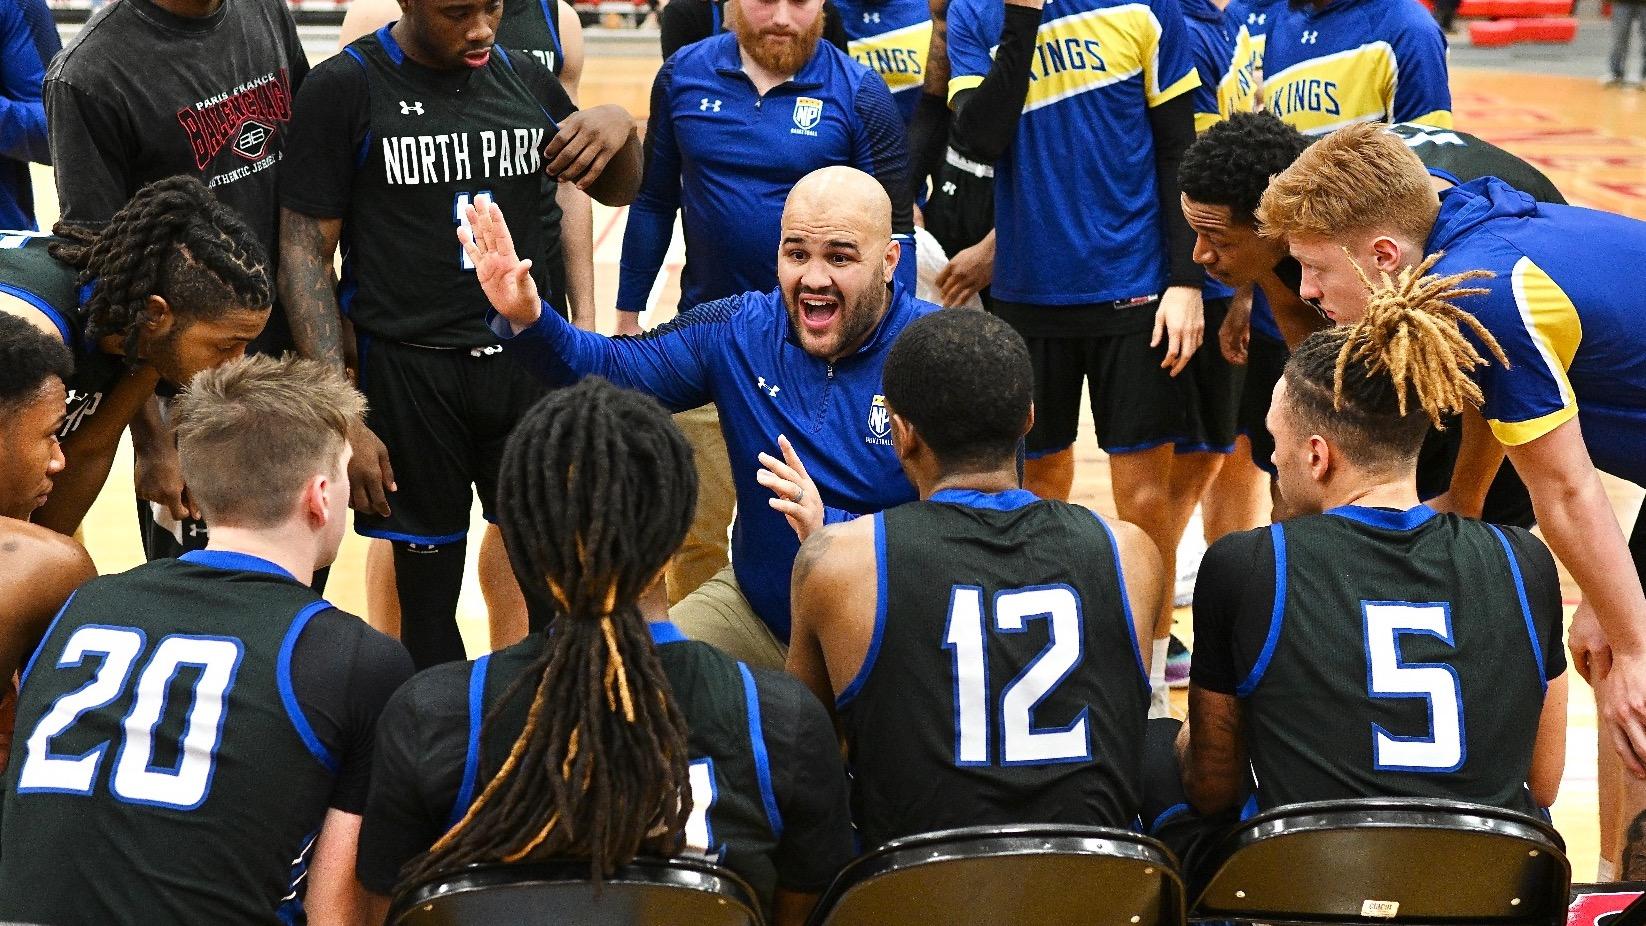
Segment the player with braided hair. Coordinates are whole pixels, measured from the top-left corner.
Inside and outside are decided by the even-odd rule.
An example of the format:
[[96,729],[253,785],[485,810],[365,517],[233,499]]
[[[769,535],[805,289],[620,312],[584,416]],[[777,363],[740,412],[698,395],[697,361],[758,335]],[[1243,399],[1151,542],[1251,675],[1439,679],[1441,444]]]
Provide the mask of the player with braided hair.
[[687,640],[668,620],[660,577],[687,533],[698,491],[690,446],[657,402],[594,377],[543,398],[517,424],[501,461],[497,515],[516,574],[534,608],[553,616],[546,631],[471,663],[450,663],[425,670],[396,695],[381,721],[373,792],[362,830],[361,882],[380,895],[470,863],[584,859],[597,880],[639,854],[709,853],[744,876],[775,909],[776,923],[799,923],[852,849],[844,774],[827,715],[800,683],[784,674],[749,668],[705,643]]
[[269,319],[273,284],[265,253],[248,226],[193,177],[177,176],[146,185],[100,232],[59,224],[54,236],[0,231],[0,312],[18,316],[72,348],[75,359],[60,436],[68,463],[49,502],[36,513],[37,523],[72,534],[105,482],[120,436],[151,395],[186,385],[196,373],[242,355]]
[[[1289,359],[1269,413],[1281,494],[1299,516],[1263,529],[1228,535],[1211,547],[1202,566],[1195,601],[1195,647],[1187,725],[1177,736],[1182,788],[1192,809],[1205,816],[1236,808],[1246,796],[1248,760],[1259,784],[1246,806],[1262,809],[1304,801],[1373,796],[1418,796],[1456,799],[1530,812],[1553,803],[1563,770],[1567,685],[1558,576],[1549,551],[1530,532],[1440,513],[1418,502],[1415,461],[1427,430],[1482,398],[1472,377],[1480,369],[1503,366],[1503,349],[1456,302],[1480,291],[1463,287],[1481,274],[1425,275],[1432,261],[1363,283],[1370,294],[1362,321],[1308,336]],[[1180,836],[1207,822],[1184,815]]]

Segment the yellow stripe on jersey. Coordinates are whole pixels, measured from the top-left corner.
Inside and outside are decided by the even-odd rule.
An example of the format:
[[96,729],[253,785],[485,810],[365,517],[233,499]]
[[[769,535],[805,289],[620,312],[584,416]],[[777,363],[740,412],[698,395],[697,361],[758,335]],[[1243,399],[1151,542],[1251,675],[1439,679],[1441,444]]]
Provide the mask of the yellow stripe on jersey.
[[1528,421],[1512,422],[1489,420],[1492,431],[1504,445],[1514,446],[1535,440],[1576,415],[1578,408],[1567,372],[1582,340],[1582,325],[1572,301],[1552,278],[1528,258],[1523,256],[1516,263],[1511,274],[1512,291],[1521,320],[1549,374],[1558,385],[1563,408]]
[[927,54],[929,49],[932,25],[930,19],[871,37],[849,41],[849,53],[856,60],[880,74],[893,93],[919,86],[923,81]]
[[[1193,67],[1167,87],[1159,87],[1158,56],[1162,28],[1148,5],[1135,3],[1086,11],[1042,23],[1036,34],[1036,45],[1030,58],[1030,84],[1023,111],[1028,112],[1086,92],[1119,83],[1142,73],[1147,104],[1153,108],[1201,85],[1198,73]],[[960,92],[977,87],[984,79],[980,76],[957,76],[950,79],[948,90],[950,102]]]
[[1395,98],[1397,67],[1393,47],[1379,40],[1343,52],[1303,61],[1279,73],[1264,75],[1262,93],[1265,108],[1306,135],[1326,134],[1344,126],[1365,121],[1387,121]]
[[1437,110],[1406,121],[1444,129],[1450,129],[1454,127],[1453,115],[1449,110]]
[[1237,34],[1234,57],[1218,88],[1218,100],[1221,116],[1225,118],[1236,112],[1258,112],[1261,108],[1260,91],[1262,80],[1262,54],[1266,39],[1265,35],[1253,35],[1243,24]]
[[1196,112],[1194,115],[1195,127],[1195,131],[1197,135],[1204,132],[1208,129],[1222,120],[1223,116],[1219,113]]

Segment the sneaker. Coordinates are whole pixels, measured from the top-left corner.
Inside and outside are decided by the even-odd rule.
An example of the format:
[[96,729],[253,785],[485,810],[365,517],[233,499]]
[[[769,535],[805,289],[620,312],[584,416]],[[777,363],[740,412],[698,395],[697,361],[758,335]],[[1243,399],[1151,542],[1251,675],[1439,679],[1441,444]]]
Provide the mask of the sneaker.
[[1185,688],[1189,684],[1191,661],[1191,652],[1174,634],[1170,639],[1165,670],[1165,680],[1169,688]]

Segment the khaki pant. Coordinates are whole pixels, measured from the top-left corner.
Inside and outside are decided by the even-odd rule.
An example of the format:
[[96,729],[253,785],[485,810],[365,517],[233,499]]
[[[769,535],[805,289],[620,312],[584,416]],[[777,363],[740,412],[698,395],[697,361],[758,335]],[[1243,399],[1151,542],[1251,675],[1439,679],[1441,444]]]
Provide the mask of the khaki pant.
[[709,643],[736,659],[754,667],[783,670],[788,647],[778,641],[764,622],[758,617],[741,591],[731,567],[727,566],[670,609],[670,620],[689,638]]
[[731,469],[715,406],[711,405],[675,414],[674,420],[693,448],[699,480],[699,491],[694,518],[683,543],[667,570],[666,582],[670,604],[677,604],[729,564],[729,530],[734,514],[736,501]]

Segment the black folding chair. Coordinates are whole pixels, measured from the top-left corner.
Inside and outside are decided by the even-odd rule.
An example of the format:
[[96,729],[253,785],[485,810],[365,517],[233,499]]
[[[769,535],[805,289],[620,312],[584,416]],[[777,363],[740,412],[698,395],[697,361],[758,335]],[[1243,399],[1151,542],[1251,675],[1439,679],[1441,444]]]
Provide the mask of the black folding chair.
[[1171,854],[1157,841],[1128,831],[1098,827],[1037,824],[955,829],[898,839],[848,865],[821,900],[811,919],[811,926],[904,926],[911,923],[968,926],[1119,924],[1123,926],[1167,926],[1184,923],[1185,901],[1183,883]]
[[749,885],[729,870],[706,862],[684,859],[637,859],[597,886],[588,879],[588,863],[575,861],[508,865],[475,866],[416,886],[398,896],[387,921],[394,926],[726,926],[763,926],[760,904]]
[[1421,799],[1354,799],[1297,804],[1269,811],[1247,820],[1225,840],[1217,856],[1223,860],[1192,910],[1195,920],[1231,920],[1273,924],[1384,923],[1400,926],[1564,924],[1571,875],[1561,836],[1545,821],[1507,810],[1452,801]]

